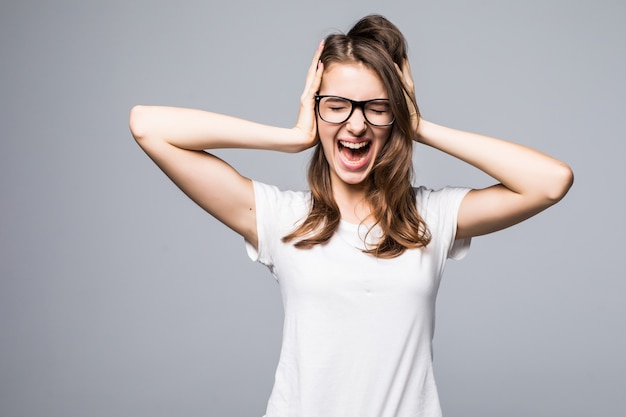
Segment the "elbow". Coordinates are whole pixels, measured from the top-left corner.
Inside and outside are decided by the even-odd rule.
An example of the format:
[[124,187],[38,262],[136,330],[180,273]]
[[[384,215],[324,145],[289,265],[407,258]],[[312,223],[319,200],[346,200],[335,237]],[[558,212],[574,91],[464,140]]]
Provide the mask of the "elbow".
[[574,176],[573,171],[570,166],[560,161],[557,166],[555,166],[550,177],[550,181],[546,181],[546,197],[550,205],[554,204],[561,200],[567,193],[573,184],[574,180]]
[[147,106],[137,105],[131,109],[129,119],[129,126],[131,133],[135,140],[139,142],[139,141],[147,136]]

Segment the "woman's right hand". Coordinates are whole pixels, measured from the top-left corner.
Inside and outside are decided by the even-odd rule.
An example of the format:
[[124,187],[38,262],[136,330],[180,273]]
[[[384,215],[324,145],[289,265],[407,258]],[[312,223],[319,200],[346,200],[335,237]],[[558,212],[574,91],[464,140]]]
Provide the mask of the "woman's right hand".
[[297,122],[293,130],[297,133],[301,147],[299,150],[305,150],[315,145],[318,141],[317,128],[315,109],[315,96],[320,88],[323,70],[323,65],[319,59],[324,46],[324,40],[319,45],[315,53],[307,74],[305,87],[300,99],[300,108]]

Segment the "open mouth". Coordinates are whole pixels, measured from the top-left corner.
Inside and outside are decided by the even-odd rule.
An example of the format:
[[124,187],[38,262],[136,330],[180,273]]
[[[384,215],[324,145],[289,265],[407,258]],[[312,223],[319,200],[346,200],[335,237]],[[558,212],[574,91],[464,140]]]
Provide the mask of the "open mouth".
[[369,152],[371,145],[371,141],[353,142],[343,141],[339,141],[338,144],[340,154],[341,154],[346,161],[352,164],[357,164],[363,161],[367,156]]

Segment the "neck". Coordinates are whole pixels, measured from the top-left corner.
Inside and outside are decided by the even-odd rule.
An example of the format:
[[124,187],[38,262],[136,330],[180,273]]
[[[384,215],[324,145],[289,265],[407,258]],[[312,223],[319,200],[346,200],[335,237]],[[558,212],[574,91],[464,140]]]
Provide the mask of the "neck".
[[339,208],[342,220],[352,223],[368,222],[371,212],[369,204],[366,199],[368,184],[364,183],[356,184],[347,184],[340,181],[333,181],[333,196]]

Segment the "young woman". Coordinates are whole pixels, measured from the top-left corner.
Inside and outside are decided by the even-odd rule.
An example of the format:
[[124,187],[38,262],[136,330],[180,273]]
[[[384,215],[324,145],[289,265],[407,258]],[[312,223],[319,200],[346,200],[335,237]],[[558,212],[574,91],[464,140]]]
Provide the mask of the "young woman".
[[[441,412],[432,370],[431,348],[436,293],[446,259],[463,257],[471,237],[494,232],[523,221],[562,199],[573,182],[572,170],[565,164],[532,149],[490,137],[446,128],[422,119],[416,104],[404,37],[396,27],[382,16],[365,16],[346,34],[331,34],[315,53],[301,98],[299,116],[294,129],[273,127],[199,110],[138,106],[132,109],[130,123],[133,136],[149,156],[196,203],[246,239],[249,257],[266,265],[281,285],[285,314],[283,344],[274,386],[267,409],[267,417],[322,417],[357,416],[362,417],[441,416]],[[242,177],[234,168],[204,150],[220,148],[241,148],[296,152],[315,147],[308,174],[310,191],[286,191]],[[412,143],[420,142],[466,162],[494,177],[498,184],[484,189],[445,188],[437,191],[412,185]]]

